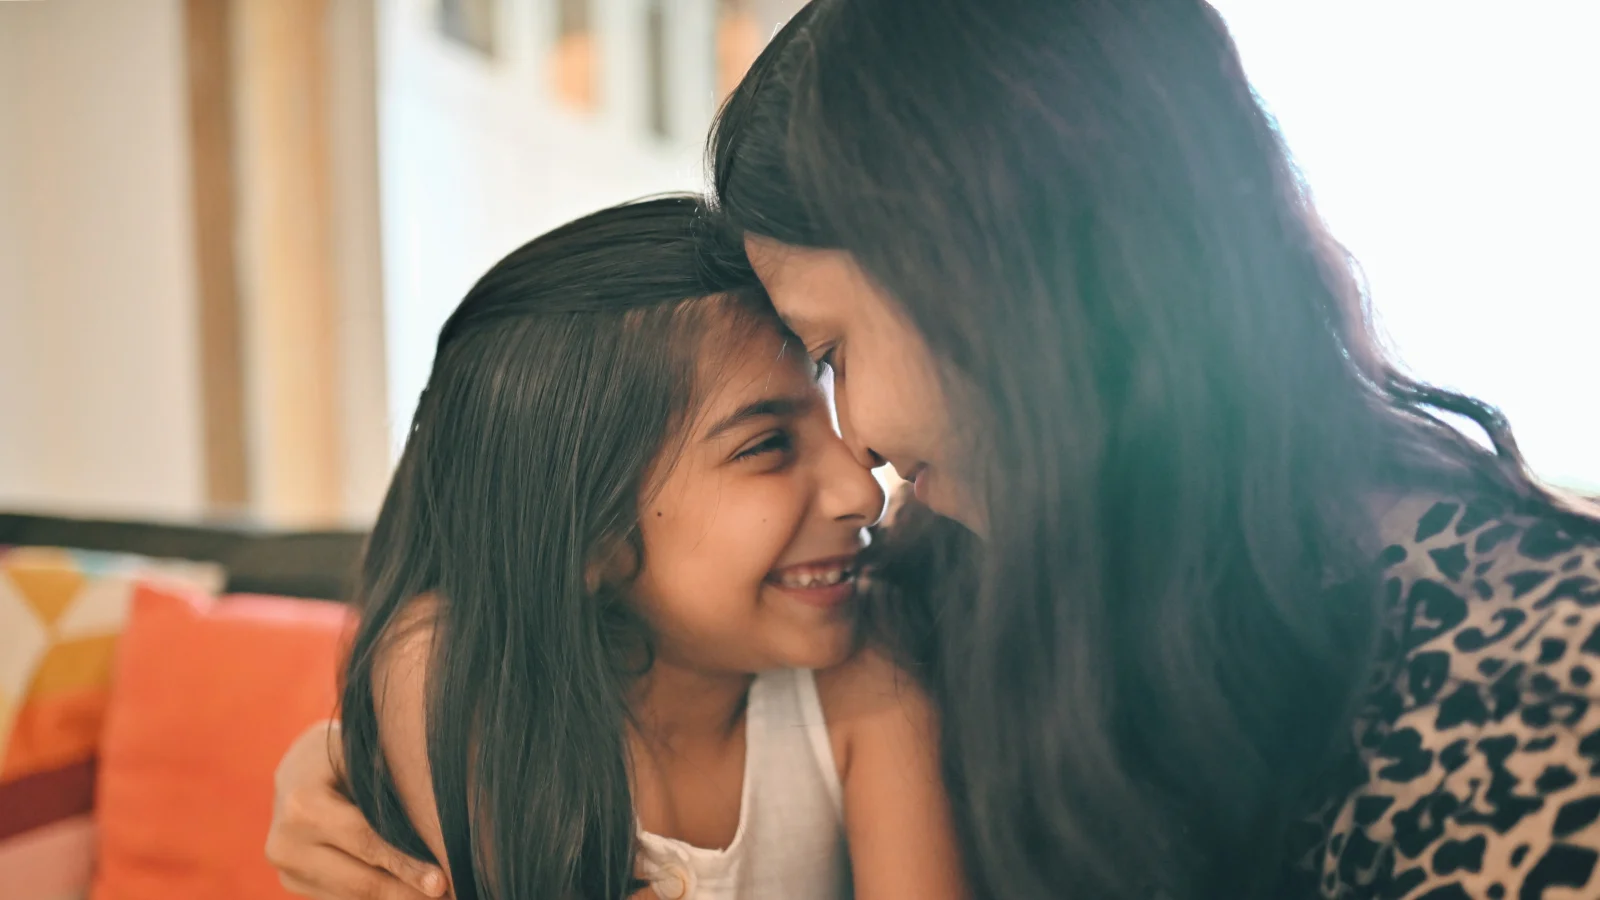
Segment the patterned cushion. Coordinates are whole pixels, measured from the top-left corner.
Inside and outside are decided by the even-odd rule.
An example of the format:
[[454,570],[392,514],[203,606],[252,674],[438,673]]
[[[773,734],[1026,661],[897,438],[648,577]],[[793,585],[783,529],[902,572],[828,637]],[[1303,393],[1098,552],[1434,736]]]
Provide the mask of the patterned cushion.
[[225,578],[221,566],[151,559],[133,555],[33,547],[0,548],[0,884],[7,885],[6,900],[55,900],[81,894],[88,882],[87,855],[93,836],[91,819],[95,763],[106,712],[115,645],[126,621],[134,584],[144,578],[200,593],[219,591]]

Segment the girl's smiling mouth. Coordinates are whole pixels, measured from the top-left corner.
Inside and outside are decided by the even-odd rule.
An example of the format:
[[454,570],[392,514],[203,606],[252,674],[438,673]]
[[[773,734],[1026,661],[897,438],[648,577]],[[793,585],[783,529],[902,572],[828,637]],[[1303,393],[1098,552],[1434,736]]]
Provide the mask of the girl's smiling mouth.
[[856,554],[849,554],[810,561],[782,567],[769,573],[764,581],[807,604],[826,607],[835,606],[850,599],[855,593]]

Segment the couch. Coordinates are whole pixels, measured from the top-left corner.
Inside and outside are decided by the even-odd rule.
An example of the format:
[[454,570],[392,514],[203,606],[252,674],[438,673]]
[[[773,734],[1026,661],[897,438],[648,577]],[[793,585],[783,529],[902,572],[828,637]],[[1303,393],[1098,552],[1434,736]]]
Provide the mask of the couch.
[[288,532],[233,522],[182,524],[76,519],[45,515],[0,513],[0,897],[4,900],[280,900],[287,897],[260,853],[271,811],[273,766],[290,741],[312,723],[335,714],[338,657],[353,619],[339,601],[348,596],[365,535],[355,530]]

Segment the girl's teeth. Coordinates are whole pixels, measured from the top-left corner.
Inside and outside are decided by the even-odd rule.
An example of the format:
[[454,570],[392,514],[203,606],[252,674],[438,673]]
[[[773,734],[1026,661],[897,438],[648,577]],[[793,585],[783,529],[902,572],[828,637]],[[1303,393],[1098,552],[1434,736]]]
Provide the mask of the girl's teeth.
[[817,572],[798,573],[781,578],[782,585],[789,587],[805,588],[836,585],[845,579],[847,575],[847,570],[836,569],[831,571],[816,573]]

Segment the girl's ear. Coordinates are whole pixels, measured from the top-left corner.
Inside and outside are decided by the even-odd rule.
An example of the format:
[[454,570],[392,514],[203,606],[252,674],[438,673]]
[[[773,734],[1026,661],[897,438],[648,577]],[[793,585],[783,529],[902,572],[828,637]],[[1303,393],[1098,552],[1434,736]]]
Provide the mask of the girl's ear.
[[585,569],[585,587],[588,593],[595,594],[606,584],[619,584],[631,580],[637,576],[641,560],[632,542],[624,537],[604,541],[596,548],[594,556]]

